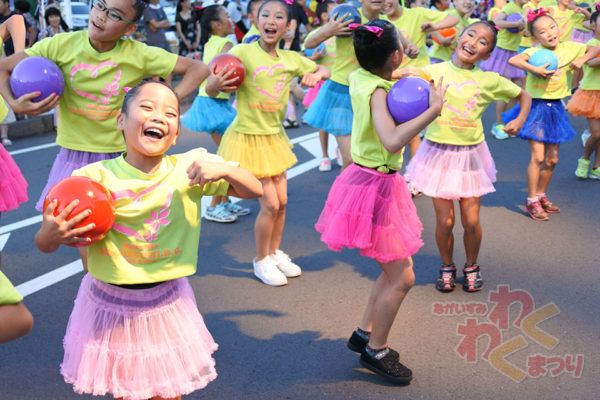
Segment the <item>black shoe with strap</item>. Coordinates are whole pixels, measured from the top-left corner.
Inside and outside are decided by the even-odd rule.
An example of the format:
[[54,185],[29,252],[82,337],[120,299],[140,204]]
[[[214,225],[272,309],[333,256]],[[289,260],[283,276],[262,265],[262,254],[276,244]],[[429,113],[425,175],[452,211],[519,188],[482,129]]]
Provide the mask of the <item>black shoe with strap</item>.
[[412,371],[401,363],[400,363],[399,359],[394,357],[390,348],[386,348],[378,350],[374,350],[367,346],[363,351],[360,358],[360,363],[366,368],[374,372],[390,382],[404,385],[409,384],[412,379]]
[[441,265],[439,273],[440,273],[439,277],[436,282],[436,290],[443,292],[449,292],[453,291],[455,287],[456,273],[456,267],[452,264],[450,265]]
[[[347,347],[351,350],[356,353],[361,354],[367,345],[369,340],[365,340],[355,329],[347,343]],[[391,348],[389,350],[394,358],[399,359],[399,353]]]
[[464,277],[463,289],[468,292],[476,292],[481,290],[483,286],[483,282],[482,277],[480,271],[480,266],[476,264],[470,265],[465,264],[463,269]]

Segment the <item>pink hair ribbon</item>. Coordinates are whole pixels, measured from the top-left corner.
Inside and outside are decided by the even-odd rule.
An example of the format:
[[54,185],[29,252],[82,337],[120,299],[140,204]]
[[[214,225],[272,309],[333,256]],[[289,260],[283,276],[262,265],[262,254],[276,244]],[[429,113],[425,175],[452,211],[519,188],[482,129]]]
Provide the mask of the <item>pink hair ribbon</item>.
[[295,0],[283,0],[286,4],[291,5],[293,5],[294,1]]
[[548,15],[546,10],[542,8],[539,8],[535,10],[529,10],[527,14],[527,23],[531,23],[537,19],[537,18]]
[[374,34],[377,38],[381,37],[383,33],[383,29],[382,28],[370,25],[363,25],[356,23],[352,23],[347,26],[351,30],[355,30],[361,27],[365,28],[365,29]]

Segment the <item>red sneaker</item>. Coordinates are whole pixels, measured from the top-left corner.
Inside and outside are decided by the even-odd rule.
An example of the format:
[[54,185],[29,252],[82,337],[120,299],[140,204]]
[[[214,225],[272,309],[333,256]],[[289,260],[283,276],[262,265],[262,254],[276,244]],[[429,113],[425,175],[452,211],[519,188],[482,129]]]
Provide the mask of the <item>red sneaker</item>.
[[544,196],[540,197],[539,200],[541,206],[545,212],[549,214],[560,213],[560,208],[551,202],[545,194]]

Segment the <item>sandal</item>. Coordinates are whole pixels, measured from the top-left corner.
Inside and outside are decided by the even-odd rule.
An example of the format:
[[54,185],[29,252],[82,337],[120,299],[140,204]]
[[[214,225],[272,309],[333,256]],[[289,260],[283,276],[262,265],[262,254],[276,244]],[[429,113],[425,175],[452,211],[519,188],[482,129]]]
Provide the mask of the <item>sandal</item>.
[[293,121],[287,118],[283,121],[283,127],[287,129],[294,128],[298,128],[299,126],[298,122],[295,120],[293,120]]

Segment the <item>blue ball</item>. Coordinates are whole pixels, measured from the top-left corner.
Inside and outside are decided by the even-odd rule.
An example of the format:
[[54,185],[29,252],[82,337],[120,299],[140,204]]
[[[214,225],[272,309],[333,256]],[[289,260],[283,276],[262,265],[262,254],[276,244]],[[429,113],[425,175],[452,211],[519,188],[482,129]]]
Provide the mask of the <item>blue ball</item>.
[[320,45],[315,48],[309,49],[305,49],[304,52],[307,57],[312,57],[315,53],[320,53],[324,55],[324,53],[326,49],[326,47],[324,43],[321,43]]
[[558,67],[558,60],[555,54],[551,51],[547,49],[541,49],[533,53],[528,60],[529,64],[539,67],[549,64],[546,68],[549,71],[555,71]]
[[347,4],[340,4],[333,9],[330,14],[330,19],[336,19],[340,16],[348,15],[344,18],[344,22],[349,20],[353,23],[361,24],[361,17],[359,12],[357,8],[351,5]]

